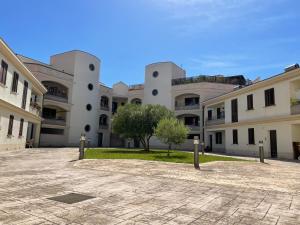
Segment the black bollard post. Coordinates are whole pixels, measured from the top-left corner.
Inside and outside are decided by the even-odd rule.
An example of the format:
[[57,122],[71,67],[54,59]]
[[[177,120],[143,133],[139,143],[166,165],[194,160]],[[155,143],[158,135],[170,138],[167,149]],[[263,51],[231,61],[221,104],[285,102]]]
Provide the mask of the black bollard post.
[[203,142],[201,142],[201,149],[202,155],[204,155],[204,151],[205,147],[204,149],[205,143]]
[[194,165],[195,169],[200,169],[199,162],[199,138],[198,136],[194,136]]

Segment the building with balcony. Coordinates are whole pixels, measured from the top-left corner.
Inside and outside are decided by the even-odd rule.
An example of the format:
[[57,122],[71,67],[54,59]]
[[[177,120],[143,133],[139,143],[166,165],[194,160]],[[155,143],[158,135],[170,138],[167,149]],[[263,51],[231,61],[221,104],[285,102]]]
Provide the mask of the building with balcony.
[[46,89],[34,76],[2,39],[0,39],[0,117],[0,150],[20,149],[25,148],[26,143],[32,147],[38,146],[40,137],[41,118],[41,114],[43,95],[46,91]]
[[253,156],[258,155],[258,144],[262,141],[264,148],[266,157],[293,159],[299,157],[298,147],[300,144],[300,113],[299,109],[300,89],[300,70],[297,64],[291,68],[287,68],[283,73],[235,90],[214,98],[204,101],[205,108],[204,112],[205,130],[205,142],[207,147],[213,151],[219,152],[220,151],[232,154],[248,155]]

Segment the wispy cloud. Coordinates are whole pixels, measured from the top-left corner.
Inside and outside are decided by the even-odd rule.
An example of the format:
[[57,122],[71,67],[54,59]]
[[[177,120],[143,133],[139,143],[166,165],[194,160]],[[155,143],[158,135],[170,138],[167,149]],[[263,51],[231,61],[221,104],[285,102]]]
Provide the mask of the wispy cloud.
[[271,15],[266,13],[272,6],[283,3],[283,0],[263,0],[265,1],[257,0],[151,0],[155,5],[164,11],[167,19],[175,21],[175,28],[180,32],[186,32],[186,35],[197,33],[202,30],[205,29],[223,29],[227,27],[231,27],[244,22],[251,26],[252,24],[256,26],[260,24],[263,26],[270,25],[282,20],[291,18],[292,15],[286,14],[283,12],[279,15]]

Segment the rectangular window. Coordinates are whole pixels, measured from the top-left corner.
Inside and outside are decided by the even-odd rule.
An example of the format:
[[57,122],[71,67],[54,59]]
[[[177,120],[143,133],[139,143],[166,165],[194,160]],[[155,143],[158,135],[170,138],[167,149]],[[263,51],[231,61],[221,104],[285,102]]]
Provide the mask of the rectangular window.
[[237,99],[233,99],[231,102],[231,109],[232,119],[232,123],[237,122],[238,122],[238,101]]
[[5,85],[6,83],[6,79],[8,67],[8,64],[2,60],[0,70],[0,83]]
[[248,131],[248,144],[250,145],[254,145],[255,143],[254,128],[249,128]]
[[268,107],[266,106],[271,106],[275,105],[275,97],[274,88],[269,89],[265,90],[265,106]]
[[249,94],[251,95],[247,95],[247,110],[252,110],[253,108],[253,94]]
[[13,76],[13,80],[12,85],[11,92],[16,93],[17,93],[18,86],[19,74],[15,72],[14,72]]
[[212,110],[208,110],[208,120],[212,120]]
[[14,116],[12,115],[10,115],[9,120],[8,131],[7,136],[11,136],[13,132],[13,128]]
[[216,144],[222,144],[222,132],[216,132]]
[[24,81],[23,98],[22,96],[22,106],[21,106],[24,110],[26,108],[27,96],[28,86],[28,82],[26,81]]
[[233,144],[238,144],[238,130],[237,129],[233,129],[232,132],[233,140]]
[[20,122],[19,135],[19,137],[22,137],[23,133],[23,131],[24,119],[21,119]]

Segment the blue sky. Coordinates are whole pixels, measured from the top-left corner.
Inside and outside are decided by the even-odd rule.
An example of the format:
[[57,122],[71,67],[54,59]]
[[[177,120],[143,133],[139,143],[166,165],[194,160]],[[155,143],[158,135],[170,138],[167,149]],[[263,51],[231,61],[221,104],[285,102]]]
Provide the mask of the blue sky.
[[102,59],[101,81],[110,86],[117,81],[121,80],[129,84],[144,82],[144,66],[150,63],[160,61],[172,61],[186,69],[188,76],[193,76],[201,74],[245,74],[249,79],[254,79],[259,76],[263,78],[282,72],[284,67],[300,61],[300,30],[299,26],[300,18],[300,1],[296,0],[108,0],[26,0],[1,1],[0,35],[16,52],[48,63],[50,55],[68,50],[77,49],[87,51]]

